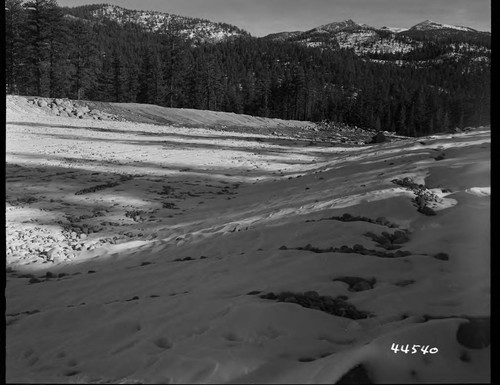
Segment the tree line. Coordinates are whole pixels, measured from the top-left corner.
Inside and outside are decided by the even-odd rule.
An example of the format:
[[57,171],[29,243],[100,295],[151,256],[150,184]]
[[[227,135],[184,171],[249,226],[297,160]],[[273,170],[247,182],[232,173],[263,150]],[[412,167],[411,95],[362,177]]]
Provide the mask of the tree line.
[[[146,32],[135,24],[122,25],[103,19],[98,21],[82,18],[89,13],[89,6],[66,9],[60,8],[54,0],[6,0],[6,53],[6,85],[7,93],[103,101],[149,103],[163,106],[223,111],[286,119],[321,121],[327,120],[415,136],[423,135],[457,126],[462,127],[488,124],[490,111],[490,67],[472,59],[429,64],[422,68],[412,65],[380,64],[358,57],[351,50],[311,48],[291,43],[275,42],[246,35],[215,44],[193,44],[181,36],[173,24],[161,34]],[[434,43],[414,54],[415,58],[429,57],[443,51]]]

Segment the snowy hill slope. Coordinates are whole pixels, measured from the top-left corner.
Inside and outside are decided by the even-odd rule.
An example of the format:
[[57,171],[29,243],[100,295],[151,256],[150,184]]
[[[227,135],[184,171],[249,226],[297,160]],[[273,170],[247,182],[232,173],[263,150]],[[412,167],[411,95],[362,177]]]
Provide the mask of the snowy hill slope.
[[[116,22],[121,25],[130,24],[138,25],[148,32],[159,33],[175,33],[197,44],[206,43],[215,43],[236,37],[243,36],[250,36],[247,32],[229,24],[218,22],[155,11],[131,10],[114,5],[106,4],[90,6],[91,10],[86,13],[86,19],[91,20],[100,20],[104,19]],[[78,12],[78,6],[73,11],[70,7],[65,9],[66,12]]]
[[[82,120],[37,114],[13,106],[7,110],[6,184],[7,256],[6,319],[7,382],[100,383],[333,383],[346,381],[384,383],[490,382],[489,318],[490,314],[489,243],[490,130],[484,127],[464,134],[443,135],[369,146],[301,146],[290,140],[276,144],[261,135],[120,121]],[[430,217],[417,211],[420,196],[437,214]]]

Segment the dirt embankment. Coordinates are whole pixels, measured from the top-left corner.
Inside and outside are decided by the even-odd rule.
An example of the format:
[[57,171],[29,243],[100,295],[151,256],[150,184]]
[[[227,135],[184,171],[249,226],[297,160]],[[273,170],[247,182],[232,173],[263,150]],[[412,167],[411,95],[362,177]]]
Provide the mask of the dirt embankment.
[[96,116],[102,119],[123,120],[140,123],[170,125],[181,125],[187,127],[209,127],[226,129],[235,127],[276,129],[285,127],[303,129],[311,129],[316,127],[315,123],[307,121],[299,121],[265,118],[225,112],[178,108],[171,108],[148,104],[132,103],[119,103],[62,99],[54,98],[15,96],[8,95],[7,100],[7,108],[16,111],[35,108],[39,113],[47,113],[52,115],[74,117],[83,119]]
[[[150,104],[101,102],[97,101],[80,101],[65,99],[7,95],[7,108],[8,114],[17,113],[30,113],[84,119],[115,120],[169,126],[206,128],[218,131],[239,132],[292,138],[314,142],[351,144],[362,145],[371,141],[376,132],[340,123],[316,123],[308,121],[287,120],[216,111],[164,107]],[[389,132],[383,132],[389,137]],[[398,138],[392,135],[392,139]]]

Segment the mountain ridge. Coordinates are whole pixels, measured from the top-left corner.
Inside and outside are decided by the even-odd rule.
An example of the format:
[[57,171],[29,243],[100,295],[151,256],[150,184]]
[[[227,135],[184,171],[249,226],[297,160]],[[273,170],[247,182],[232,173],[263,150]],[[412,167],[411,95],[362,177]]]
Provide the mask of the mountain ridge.
[[470,27],[459,26],[439,23],[432,21],[428,19],[424,21],[413,26],[413,27],[409,28],[409,30],[426,30],[447,29],[451,29],[463,31],[474,32],[480,32]]
[[[428,20],[418,23],[409,28],[384,27],[378,28],[364,24],[355,23],[351,18],[343,21],[325,24],[306,31],[285,32],[267,35],[262,39],[293,42],[307,46],[333,50],[346,49],[352,50],[355,54],[368,60],[391,62],[401,65],[422,57],[426,60],[443,60],[467,58],[471,55],[475,57],[484,57],[482,60],[489,61],[491,33],[478,31],[472,28],[439,23]],[[420,53],[435,51],[434,55]],[[441,49],[436,49],[435,44],[440,45]],[[423,64],[422,59],[417,59],[421,62],[419,66]]]
[[384,26],[380,28],[365,24],[360,24],[350,19],[346,19],[346,20],[328,23],[305,31],[284,32],[277,32],[266,35],[264,38],[282,34],[296,34],[314,31],[326,31],[335,32],[359,28],[363,29],[367,29],[388,31],[397,34],[407,31],[426,31],[445,30],[443,29],[461,31],[491,34],[490,32],[477,30],[470,27],[447,24],[439,23],[428,19],[418,23],[410,27],[396,27]]
[[[121,24],[134,23],[143,27],[146,31],[164,33],[169,29],[170,25],[174,25],[178,32],[188,38],[196,40],[196,34],[186,32],[190,28],[199,28],[208,31],[205,37],[202,32],[198,37],[199,42],[215,42],[222,41],[232,36],[251,36],[250,33],[237,26],[224,22],[186,16],[152,10],[134,10],[107,3],[102,3],[76,7],[64,7],[65,10],[71,14],[71,10],[89,6],[93,9],[89,16],[96,18],[105,18]],[[260,38],[293,38],[300,34],[316,32],[337,32],[360,29],[389,32],[399,34],[409,31],[430,31],[451,30],[476,33],[491,34],[487,31],[480,31],[470,27],[439,23],[428,19],[409,27],[393,27],[389,26],[377,27],[365,24],[360,24],[350,19],[336,21],[324,24],[305,31],[280,31],[271,33]]]
[[122,26],[128,24],[134,24],[142,28],[147,32],[164,34],[174,31],[184,38],[197,44],[206,43],[214,43],[227,40],[235,37],[250,36],[248,32],[236,26],[221,22],[214,22],[207,19],[196,18],[152,10],[133,10],[110,4],[103,3],[70,8],[66,7],[65,11],[74,17],[74,12],[86,7],[89,11],[84,13],[84,17],[81,19],[107,20],[115,22]]

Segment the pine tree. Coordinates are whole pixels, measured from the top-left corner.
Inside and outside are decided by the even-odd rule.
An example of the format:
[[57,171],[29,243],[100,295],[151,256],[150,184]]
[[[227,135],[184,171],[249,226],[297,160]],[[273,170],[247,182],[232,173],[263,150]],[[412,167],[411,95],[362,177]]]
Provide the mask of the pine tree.
[[306,77],[302,66],[299,65],[294,68],[292,81],[294,85],[293,89],[294,93],[293,119],[301,120],[305,118],[305,106],[307,102],[307,90]]
[[54,54],[55,47],[52,40],[55,39],[54,32],[56,28],[56,24],[61,22],[57,4],[55,0],[31,0],[23,4],[26,11],[28,29],[26,39],[28,44],[27,49],[28,63],[27,70],[32,80],[33,90],[37,95],[44,96],[50,93],[51,85],[51,73],[54,64],[52,55]]
[[137,97],[139,90],[139,70],[134,64],[128,71],[127,75],[127,79],[125,93],[127,102],[137,102]]
[[270,109],[271,87],[271,82],[269,74],[267,70],[268,69],[264,69],[258,78],[256,86],[256,93],[259,99],[259,108],[257,112],[258,116],[269,117],[270,115]]
[[69,94],[74,98],[79,100],[86,97],[89,92],[95,87],[97,79],[97,74],[99,67],[99,63],[98,52],[96,44],[96,36],[91,27],[79,21],[69,22],[69,35],[73,42],[73,45],[67,45],[71,48],[69,56],[69,61],[71,65],[71,70],[70,81],[71,85]]
[[403,103],[400,108],[399,116],[397,124],[397,132],[403,135],[408,135],[407,124],[406,118],[407,120],[406,111],[406,107]]
[[113,91],[114,85],[113,77],[114,78],[113,72],[112,57],[104,52],[101,59],[101,64],[97,76],[96,82],[96,86],[89,92],[92,99],[102,101],[117,101],[114,99],[115,95]]
[[443,130],[448,130],[450,126],[450,122],[448,112],[446,111],[443,116],[442,125],[441,123],[442,129]]
[[125,81],[126,77],[123,60],[119,51],[113,51],[112,56],[112,89],[113,101],[118,102],[123,102],[125,95]]
[[67,23],[63,23],[63,15],[61,10],[55,3],[51,7],[48,17],[47,45],[48,67],[48,93],[50,97],[62,96],[68,93],[70,87],[69,74],[70,69],[68,65],[69,57],[69,53],[66,47],[69,42],[68,36],[70,32]]
[[24,50],[23,27],[25,24],[25,13],[22,4],[22,0],[5,0],[5,68],[7,92],[11,93],[19,93],[21,85],[21,75],[24,66],[23,55]]
[[165,98],[163,76],[163,71],[161,61],[158,52],[152,49],[148,48],[143,59],[141,71],[139,78],[139,90],[138,101],[144,103],[159,104],[163,102]]

